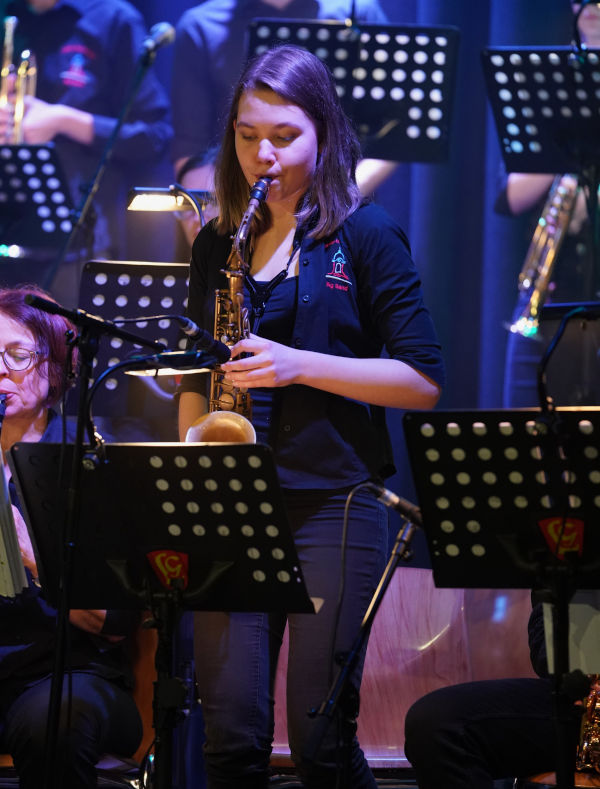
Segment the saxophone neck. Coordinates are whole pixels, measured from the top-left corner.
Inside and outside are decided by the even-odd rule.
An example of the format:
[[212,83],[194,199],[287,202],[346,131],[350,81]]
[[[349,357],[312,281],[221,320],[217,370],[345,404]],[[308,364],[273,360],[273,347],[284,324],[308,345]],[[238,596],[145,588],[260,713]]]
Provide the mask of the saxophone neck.
[[248,204],[237,231],[234,237],[234,248],[238,256],[245,266],[248,267],[247,258],[247,247],[252,223],[259,206],[267,199],[269,187],[272,180],[270,177],[266,176],[256,181],[251,189]]

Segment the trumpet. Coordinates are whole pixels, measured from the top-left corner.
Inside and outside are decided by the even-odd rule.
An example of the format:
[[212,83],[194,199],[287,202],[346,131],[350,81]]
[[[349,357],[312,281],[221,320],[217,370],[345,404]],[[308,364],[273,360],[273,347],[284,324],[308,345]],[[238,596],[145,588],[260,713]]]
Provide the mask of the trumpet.
[[538,332],[541,309],[547,297],[556,260],[573,213],[579,186],[577,176],[570,174],[565,174],[554,179],[541,215],[539,219],[519,277],[519,292],[527,294],[527,302],[519,317],[509,327],[510,331],[526,337],[533,337]]
[[17,23],[17,17],[9,16],[4,19],[4,41],[2,57],[2,65],[0,73],[0,108],[12,106],[13,120],[3,142],[11,144],[23,144],[23,120],[25,112],[25,96],[35,96],[37,79],[37,67],[35,57],[29,50],[22,51],[18,67],[13,64],[14,46],[14,33]]

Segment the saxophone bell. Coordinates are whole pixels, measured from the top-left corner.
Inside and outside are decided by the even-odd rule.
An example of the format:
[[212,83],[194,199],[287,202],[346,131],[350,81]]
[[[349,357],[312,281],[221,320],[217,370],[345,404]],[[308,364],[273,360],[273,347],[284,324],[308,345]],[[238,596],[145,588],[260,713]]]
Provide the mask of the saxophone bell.
[[591,687],[588,697],[583,701],[584,709],[582,719],[580,735],[576,757],[576,770],[584,772],[589,770],[600,774],[600,674],[590,675]]
[[246,417],[234,411],[214,411],[203,415],[190,426],[186,434],[185,442],[214,443],[256,443],[256,433],[252,424]]

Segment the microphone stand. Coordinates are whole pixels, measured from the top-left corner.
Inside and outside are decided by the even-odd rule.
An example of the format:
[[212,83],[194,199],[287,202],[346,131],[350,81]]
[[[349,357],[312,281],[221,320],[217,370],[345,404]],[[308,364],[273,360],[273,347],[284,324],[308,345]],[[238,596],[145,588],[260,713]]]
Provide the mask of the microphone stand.
[[[552,678],[552,704],[556,743],[556,782],[558,789],[574,789],[573,779],[575,764],[575,753],[570,737],[573,703],[589,693],[590,682],[579,670],[569,671],[569,603],[576,589],[576,568],[565,561],[562,565],[555,560],[542,567],[543,576],[548,588],[547,598],[552,607],[554,667]],[[539,363],[537,373],[537,385],[541,414],[537,422],[540,432],[552,432],[555,442],[555,453],[550,471],[556,485],[557,494],[562,496],[564,509],[561,530],[565,528],[567,516],[567,495],[564,491],[564,481],[561,457],[568,457],[568,448],[571,436],[565,429],[564,424],[555,409],[554,400],[547,390],[546,369],[566,329],[568,322],[577,316],[598,318],[597,314],[583,306],[577,306],[568,311],[563,317],[559,326],[547,347]],[[562,541],[562,532],[558,540],[556,552],[558,557]]]
[[350,785],[349,766],[349,751],[354,731],[353,725],[358,713],[358,695],[348,683],[357,664],[370,632],[374,619],[399,562],[410,558],[409,548],[417,526],[404,515],[388,562],[362,621],[357,635],[348,653],[340,657],[340,667],[329,691],[328,695],[318,708],[310,711],[309,716],[317,718],[313,732],[304,750],[303,757],[308,763],[314,763],[317,759],[321,742],[339,706],[341,710],[341,741],[344,753],[343,758],[343,774],[340,786],[345,787]]
[[71,230],[61,251],[48,271],[43,285],[44,289],[49,290],[59,268],[63,264],[70,249],[75,239],[91,214],[92,203],[100,185],[103,176],[111,158],[116,141],[147,71],[154,61],[156,57],[157,48],[150,48],[144,47],[138,59],[137,67],[125,102],[117,119],[112,132],[106,143],[96,170],[90,181],[81,187],[84,194],[79,206],[72,212],[74,221]]
[[110,322],[91,315],[82,310],[68,310],[56,303],[33,295],[27,295],[25,302],[47,313],[62,315],[81,329],[77,341],[80,363],[80,387],[78,405],[76,434],[64,518],[64,530],[60,547],[61,553],[59,557],[60,567],[58,597],[55,654],[47,718],[47,733],[45,747],[44,789],[62,789],[59,777],[56,773],[57,741],[59,728],[68,627],[69,599],[75,548],[77,544],[77,531],[81,500],[81,475],[84,456],[84,433],[86,420],[91,443],[97,444],[92,449],[97,455],[101,453],[102,444],[94,435],[93,425],[87,420],[86,409],[87,394],[93,369],[93,361],[102,334],[107,334],[159,351],[166,350],[163,343],[148,340],[120,329]]

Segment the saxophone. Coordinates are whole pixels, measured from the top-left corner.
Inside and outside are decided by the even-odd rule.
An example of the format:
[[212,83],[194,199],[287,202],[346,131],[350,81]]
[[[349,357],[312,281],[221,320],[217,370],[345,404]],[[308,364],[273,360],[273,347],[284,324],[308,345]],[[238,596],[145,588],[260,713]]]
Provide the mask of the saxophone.
[[[233,240],[232,249],[222,273],[227,277],[228,287],[215,290],[214,337],[230,347],[250,334],[248,310],[244,305],[243,282],[249,268],[248,257],[248,245],[251,226],[257,209],[267,198],[271,178],[263,177],[252,186],[247,207]],[[224,380],[225,374],[217,365],[211,372],[209,403],[209,411],[192,424],[187,432],[186,442],[232,443],[256,443],[256,434],[251,423],[252,407],[249,392],[233,386]]]
[[528,337],[534,336],[538,332],[541,308],[546,300],[555,263],[574,210],[578,189],[578,180],[575,175],[565,174],[554,179],[541,215],[536,226],[519,278],[519,292],[528,294],[527,303],[518,318],[509,327],[510,331]]
[[584,702],[584,709],[582,719],[580,735],[576,758],[576,770],[581,771],[594,771],[600,774],[600,674],[594,674],[590,676],[591,690]]

